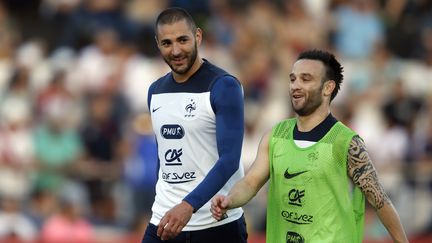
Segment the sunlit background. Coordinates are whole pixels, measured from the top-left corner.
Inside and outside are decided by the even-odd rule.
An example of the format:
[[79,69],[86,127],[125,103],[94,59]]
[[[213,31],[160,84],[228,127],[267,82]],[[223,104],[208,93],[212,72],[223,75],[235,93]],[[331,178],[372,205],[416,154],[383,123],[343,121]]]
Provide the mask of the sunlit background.
[[[398,211],[406,231],[413,242],[432,242],[432,1],[421,0],[172,0],[2,0],[0,4],[0,242],[36,242],[59,243],[74,242],[103,243],[140,242],[151,212],[157,164],[156,147],[147,110],[147,90],[151,83],[169,70],[158,54],[154,39],[154,21],[159,12],[169,6],[179,6],[188,9],[204,32],[204,41],[200,48],[200,56],[236,75],[244,86],[246,129],[241,162],[248,168],[253,160],[261,135],[278,121],[293,116],[287,93],[287,84],[291,66],[300,51],[312,48],[321,48],[334,52],[343,65],[345,77],[341,92],[332,103],[334,115],[363,137],[385,188]],[[251,243],[265,242],[266,187],[244,208]],[[388,235],[372,209],[368,207],[365,226],[365,242],[388,242]]]

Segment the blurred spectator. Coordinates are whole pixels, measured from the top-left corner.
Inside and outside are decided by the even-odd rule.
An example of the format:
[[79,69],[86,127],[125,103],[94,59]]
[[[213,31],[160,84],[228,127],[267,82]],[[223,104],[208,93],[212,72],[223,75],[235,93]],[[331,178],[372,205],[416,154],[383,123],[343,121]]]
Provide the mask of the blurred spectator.
[[425,51],[425,45],[430,45],[426,42],[422,42],[421,39],[425,37],[420,35],[426,34],[424,28],[428,28],[432,9],[431,1],[395,0],[391,0],[386,2],[384,10],[385,9],[387,24],[387,33],[386,44],[393,53],[398,56],[404,58],[418,58],[422,56]]
[[41,241],[45,243],[92,243],[96,241],[94,234],[92,225],[83,217],[83,210],[85,203],[85,199],[86,197],[79,188],[74,185],[69,184],[65,184],[59,191],[60,205],[60,210],[47,220],[43,226],[41,233]]
[[265,96],[267,91],[270,84],[272,72],[271,71],[271,63],[270,58],[267,54],[263,49],[258,48],[257,52],[250,53],[247,58],[241,65],[240,70],[242,73],[241,79],[243,84],[245,100],[247,101],[249,99],[253,102],[264,102]]
[[281,38],[282,46],[290,47],[294,49],[296,53],[298,53],[306,49],[315,48],[323,48],[326,44],[328,30],[325,25],[322,24],[322,19],[319,19],[309,13],[306,8],[307,5],[305,1],[301,0],[291,0],[289,1],[283,1],[282,10],[282,18],[276,19],[277,27],[276,31],[278,34],[279,38]]
[[125,156],[125,139],[122,133],[121,125],[115,117],[113,112],[115,107],[114,101],[109,94],[100,93],[91,95],[89,99],[87,119],[85,120],[81,129],[81,137],[83,141],[85,154],[84,159],[86,166],[86,177],[84,181],[90,200],[93,221],[102,224],[107,224],[116,225],[117,207],[115,199],[113,197],[113,192],[115,185],[119,182],[123,169],[123,163]]
[[133,126],[132,145],[132,151],[130,157],[126,160],[125,167],[125,179],[133,194],[133,198],[134,214],[137,219],[143,217],[149,220],[151,215],[151,208],[154,200],[155,192],[155,187],[157,179],[158,167],[157,146],[151,125],[150,115],[146,113],[135,118]]
[[11,242],[21,242],[25,243],[28,242],[32,242],[38,238],[37,231],[35,226],[30,219],[23,214],[22,211],[20,199],[6,195],[2,195],[1,201],[0,216],[0,241]]
[[132,0],[127,2],[125,8],[125,14],[130,21],[131,21],[133,32],[135,36],[133,42],[136,46],[137,50],[146,56],[155,57],[159,55],[159,52],[154,39],[155,32],[154,31],[154,23],[158,14],[159,13],[168,6],[168,0]]
[[0,93],[2,93],[8,84],[8,80],[12,77],[14,68],[13,61],[14,52],[20,38],[19,32],[15,21],[2,1],[0,4]]
[[130,234],[125,237],[121,242],[138,242],[142,241],[146,228],[148,224],[149,219],[145,217],[137,217],[132,223],[130,229],[131,227],[131,231]]
[[[212,9],[212,13],[208,19],[207,27],[208,25],[207,32],[211,32],[211,36],[214,38],[217,43],[226,48],[233,47],[234,38],[234,31],[236,24],[235,22],[238,20],[239,14],[234,11],[230,6],[228,0],[211,0],[210,5],[211,3]],[[203,40],[206,41],[207,37]]]
[[[387,145],[386,146],[382,146],[377,150],[374,151],[374,157],[375,165],[380,174],[380,180],[387,193],[392,199],[397,207],[400,205],[397,197],[404,183],[403,180],[403,169],[405,166],[405,162],[409,148],[409,144],[412,134],[409,124],[401,124],[394,118],[397,112],[393,110],[393,106],[389,105],[391,102],[384,105],[384,128],[380,136],[379,142]],[[397,93],[395,99],[401,98]],[[417,117],[413,116],[413,120]],[[398,84],[394,85],[398,87]]]
[[63,71],[58,71],[54,76],[50,83],[43,89],[39,93],[38,97],[36,97],[36,104],[37,117],[42,119],[48,114],[55,111],[49,111],[56,108],[69,111],[67,113],[68,119],[64,120],[67,124],[67,126],[76,127],[82,118],[82,108],[79,103],[75,95],[72,94],[67,88],[65,82],[66,73]]
[[31,117],[32,113],[29,95],[27,74],[25,70],[20,70],[14,76],[10,82],[9,89],[0,96],[0,194],[5,193],[9,195],[13,195],[18,199],[24,199],[28,194],[31,187],[30,173],[32,172],[34,151],[34,147],[32,141],[32,131],[30,125]]
[[[432,119],[429,119],[429,126],[428,125],[427,131],[425,135],[424,145],[423,146],[423,150],[420,154],[419,159],[422,161],[429,162],[427,163],[432,163],[432,126]],[[431,186],[431,192],[432,190],[432,184]]]
[[93,44],[86,47],[82,50],[77,60],[76,66],[73,73],[72,73],[68,80],[69,81],[67,85],[68,89],[77,94],[86,95],[84,94],[95,92],[103,87],[110,76],[114,75],[118,68],[116,68],[119,64],[118,56],[117,56],[120,46],[118,33],[112,29],[98,29],[93,32]]
[[83,0],[82,6],[72,13],[68,22],[68,23],[63,30],[61,45],[61,47],[67,47],[80,50],[83,47],[92,43],[94,34],[100,31],[109,29],[119,34],[119,39],[125,40],[132,38],[131,27],[129,22],[122,13],[121,8],[121,1],[117,0]]
[[[25,68],[18,68],[15,72],[9,81],[8,86],[0,95],[0,110],[10,109],[13,114],[14,110],[13,105],[22,105],[25,110],[31,114],[33,93],[31,92],[29,76],[29,71]],[[8,102],[12,102],[9,105]]]
[[27,70],[28,74],[29,88],[33,95],[39,92],[39,91],[47,86],[52,77],[52,68],[49,62],[46,58],[47,53],[46,50],[46,44],[44,40],[38,39],[33,39],[29,41],[24,43],[17,49],[16,54],[16,64],[19,68]]
[[25,211],[25,213],[32,221],[35,225],[39,232],[42,228],[42,227],[46,220],[52,216],[53,214],[57,212],[59,205],[59,201],[56,192],[48,188],[35,188],[31,195]]
[[[112,119],[112,122],[120,129],[119,134],[123,134],[125,127],[124,127],[129,120],[131,113],[130,102],[124,94],[122,85],[123,85],[121,77],[122,73],[119,72],[107,78],[104,86],[97,92],[96,96],[104,97],[105,99],[109,100],[110,106],[108,110],[109,119]],[[94,95],[93,93],[89,96]]]
[[47,47],[50,52],[56,49],[61,43],[63,36],[60,34],[66,31],[64,31],[71,17],[75,12],[83,1],[84,0],[41,0],[39,10],[41,24],[43,24],[45,28],[43,35],[39,35],[47,41]]
[[432,65],[426,61],[429,59],[425,59],[423,60],[408,60],[404,62],[403,68],[401,74],[401,78],[403,82],[403,88],[410,96],[419,97],[426,97],[432,95]]
[[[119,53],[120,61],[118,75],[122,77],[119,81],[121,86],[118,91],[123,93],[129,104],[132,112],[137,114],[148,110],[147,97],[148,89],[152,82],[165,73],[168,72],[166,65],[160,65],[162,61],[148,58],[140,54],[135,46],[135,45],[129,43],[123,45]],[[153,38],[151,42],[155,42]]]
[[180,7],[188,10],[191,14],[197,21],[198,25],[202,25],[202,24],[201,20],[205,19],[205,17],[209,15],[210,11],[209,6],[209,1],[211,0],[169,0],[170,6]]
[[415,97],[408,94],[404,88],[402,81],[399,81],[394,84],[392,90],[391,95],[384,105],[384,113],[390,124],[395,125],[406,127],[410,131],[412,131],[415,122],[424,102],[420,97]]
[[362,65],[368,66],[369,70],[370,68],[371,76],[370,81],[364,81],[367,85],[376,87],[380,89],[384,97],[392,96],[394,86],[396,82],[400,80],[403,72],[403,63],[398,59],[395,56],[388,48],[384,43],[380,43],[376,46],[375,50],[371,55],[372,62],[367,61]]
[[167,0],[131,0],[126,4],[125,9],[125,13],[128,17],[131,20],[143,27],[148,27],[153,26],[157,16],[159,12],[167,7]]
[[393,55],[383,43],[378,43],[375,48],[375,51],[371,55],[369,59],[349,59],[345,60],[344,71],[344,85],[349,87],[342,89],[340,95],[334,100],[336,103],[343,102],[350,100],[349,96],[354,97],[367,93],[371,89],[378,89],[381,94],[380,102],[384,101],[388,96],[392,96],[393,88],[395,83],[402,78],[404,71],[404,66],[402,62]]
[[236,62],[231,54],[229,49],[224,46],[219,42],[217,42],[216,37],[212,31],[202,33],[205,37],[201,45],[201,55],[206,59],[211,59],[214,64],[219,66],[225,70],[226,70],[234,75],[239,75],[239,67],[237,62]]
[[334,14],[334,44],[336,51],[338,51],[342,57],[353,58],[368,58],[374,50],[376,45],[384,40],[384,26],[378,14],[378,3],[373,0],[349,0],[336,7]]
[[43,116],[40,123],[36,126],[34,136],[35,155],[37,162],[38,170],[38,174],[36,183],[36,187],[47,188],[55,190],[59,187],[64,180],[73,175],[76,166],[83,153],[83,145],[78,132],[71,124],[71,120],[69,111],[59,99],[48,104],[43,112]]
[[[331,0],[304,0],[305,7],[310,16],[316,21],[321,21],[326,19],[328,14],[327,10],[329,7]],[[278,0],[282,2],[284,1],[282,0]]]

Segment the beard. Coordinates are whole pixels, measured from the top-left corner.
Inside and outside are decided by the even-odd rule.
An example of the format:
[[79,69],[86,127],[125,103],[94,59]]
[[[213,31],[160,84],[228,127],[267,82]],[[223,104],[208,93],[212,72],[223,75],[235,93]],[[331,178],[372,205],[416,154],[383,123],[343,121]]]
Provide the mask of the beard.
[[190,54],[185,53],[187,54],[182,53],[180,56],[182,58],[186,58],[186,65],[185,67],[172,65],[170,61],[174,60],[174,59],[180,57],[178,56],[175,57],[171,56],[163,57],[164,61],[165,61],[172,71],[178,74],[184,74],[188,72],[191,68],[195,61],[197,57],[197,43],[195,42],[194,48]]
[[321,94],[323,86],[319,87],[321,88],[309,92],[307,98],[305,98],[303,105],[300,105],[296,106],[292,100],[291,104],[294,111],[300,116],[307,116],[311,114],[322,104],[323,100]]

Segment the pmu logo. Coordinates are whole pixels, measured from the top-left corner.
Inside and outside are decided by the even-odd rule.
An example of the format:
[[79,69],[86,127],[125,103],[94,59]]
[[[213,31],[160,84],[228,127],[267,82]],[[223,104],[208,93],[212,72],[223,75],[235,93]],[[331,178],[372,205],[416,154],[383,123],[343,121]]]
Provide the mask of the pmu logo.
[[189,103],[189,104],[186,105],[185,109],[187,113],[185,116],[186,117],[194,117],[195,115],[191,113],[196,110],[196,103],[192,98]]
[[313,222],[313,216],[296,212],[287,211],[283,210],[285,211],[281,211],[281,216],[287,221],[292,223],[301,225],[314,223]]
[[286,235],[286,243],[304,243],[304,237],[298,233],[294,232],[288,231]]
[[168,125],[163,125],[160,130],[162,137],[164,137],[166,139],[180,139],[184,137],[185,132],[182,126],[175,124],[166,124]]
[[305,194],[305,190],[304,190],[293,189],[288,192],[288,196],[289,204],[297,206],[302,207],[302,198],[303,198]]
[[180,157],[181,157],[183,153],[182,154],[182,149],[177,150],[175,149],[170,149],[166,151],[165,155],[165,159],[167,163],[165,163],[165,165],[170,166],[182,165]]

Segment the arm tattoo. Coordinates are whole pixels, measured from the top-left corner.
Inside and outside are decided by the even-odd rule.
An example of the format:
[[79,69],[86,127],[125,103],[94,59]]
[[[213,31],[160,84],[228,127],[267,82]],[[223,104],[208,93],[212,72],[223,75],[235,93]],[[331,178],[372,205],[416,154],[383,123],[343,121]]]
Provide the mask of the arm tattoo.
[[378,179],[377,173],[367,152],[363,140],[359,136],[355,136],[352,140],[349,147],[348,156],[348,174],[352,179],[354,183],[358,186],[365,195],[369,202],[378,210],[382,208],[385,204],[389,204],[391,203],[383,188]]

